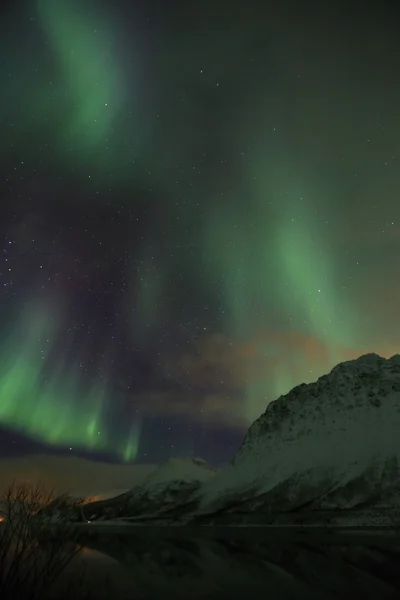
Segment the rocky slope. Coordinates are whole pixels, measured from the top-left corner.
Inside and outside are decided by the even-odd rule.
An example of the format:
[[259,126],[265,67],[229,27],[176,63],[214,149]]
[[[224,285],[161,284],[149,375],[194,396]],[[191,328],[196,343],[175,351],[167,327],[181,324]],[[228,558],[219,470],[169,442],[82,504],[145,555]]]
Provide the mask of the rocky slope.
[[367,354],[355,360],[342,363],[333,368],[331,372],[313,383],[300,385],[267,406],[266,410],[251,426],[237,454],[230,464],[191,497],[200,513],[221,512],[249,513],[279,511],[354,509],[375,506],[389,507],[400,504],[400,355],[387,359],[374,354]]
[[38,511],[37,516],[42,519],[49,520],[56,522],[66,521],[71,522],[80,522],[84,520],[84,518],[81,512],[81,507],[84,502],[84,498],[74,496],[74,495],[65,493],[57,497],[46,506]]

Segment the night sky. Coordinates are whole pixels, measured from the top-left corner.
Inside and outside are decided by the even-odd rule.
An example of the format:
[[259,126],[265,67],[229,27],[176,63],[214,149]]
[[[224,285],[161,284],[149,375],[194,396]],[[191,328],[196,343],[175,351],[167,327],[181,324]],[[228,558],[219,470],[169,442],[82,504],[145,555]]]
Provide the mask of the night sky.
[[200,455],[216,466],[230,460],[249,425],[272,401],[299,383],[313,381],[340,361],[371,351],[387,356],[399,352],[400,260],[400,47],[397,12],[388,3],[362,4],[290,2],[227,2],[147,1],[18,0],[2,4],[0,16],[0,354],[0,454],[5,457],[35,452],[60,453],[128,463],[156,463],[171,456]]

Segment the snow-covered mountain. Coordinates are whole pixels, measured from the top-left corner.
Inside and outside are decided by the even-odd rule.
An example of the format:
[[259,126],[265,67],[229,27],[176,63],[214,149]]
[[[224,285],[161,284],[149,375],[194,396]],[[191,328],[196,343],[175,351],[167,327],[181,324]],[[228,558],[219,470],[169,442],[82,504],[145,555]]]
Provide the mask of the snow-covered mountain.
[[216,473],[205,461],[199,458],[172,458],[159,466],[146,477],[143,482],[125,493],[113,498],[85,504],[82,508],[85,516],[89,520],[99,520],[115,518],[131,518],[143,516],[158,515],[185,503],[203,484],[214,477]]
[[271,511],[288,511],[306,509],[350,509],[359,507],[400,505],[400,354],[387,359],[374,354],[367,354],[357,359],[339,364],[328,374],[309,384],[301,384],[268,406],[265,412],[253,423],[232,463],[207,482],[192,497],[199,513],[224,512],[261,513]]
[[154,470],[139,484],[128,491],[113,498],[79,504],[64,496],[57,509],[66,510],[80,520],[131,519],[159,516],[167,522],[172,519],[186,522],[200,517],[200,521],[253,524],[271,522],[270,515],[284,514],[311,515],[311,520],[330,511],[356,515],[362,509],[375,520],[385,510],[391,520],[393,514],[400,515],[400,354],[387,359],[374,354],[367,354],[355,360],[340,363],[328,374],[309,384],[301,384],[269,405],[264,413],[253,423],[231,464],[217,473],[200,459],[171,459]]

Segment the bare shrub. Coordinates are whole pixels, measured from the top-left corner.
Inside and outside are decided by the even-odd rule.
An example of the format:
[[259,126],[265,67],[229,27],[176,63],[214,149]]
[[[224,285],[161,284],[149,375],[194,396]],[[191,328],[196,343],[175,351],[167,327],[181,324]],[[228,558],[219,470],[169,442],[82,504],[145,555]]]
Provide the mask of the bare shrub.
[[49,507],[55,499],[54,492],[47,492],[40,483],[34,486],[24,483],[13,483],[0,498],[2,508],[0,523],[0,600],[8,600],[12,598],[35,600],[41,598],[46,591],[82,548],[71,540],[71,533],[68,522],[59,512],[55,515]]

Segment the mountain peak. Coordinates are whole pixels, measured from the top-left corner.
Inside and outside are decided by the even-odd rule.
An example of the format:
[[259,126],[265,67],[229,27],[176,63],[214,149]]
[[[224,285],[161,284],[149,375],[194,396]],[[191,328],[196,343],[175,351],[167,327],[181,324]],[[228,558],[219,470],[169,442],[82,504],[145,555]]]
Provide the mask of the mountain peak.
[[145,479],[141,486],[145,488],[149,485],[165,483],[169,481],[175,481],[179,480],[186,481],[202,481],[207,479],[215,474],[215,470],[208,465],[206,461],[200,458],[185,458],[171,457],[157,467]]
[[360,371],[374,371],[382,368],[390,369],[397,366],[400,366],[400,355],[396,354],[388,359],[374,353],[367,353],[355,359],[344,361],[335,366],[331,371],[331,373],[335,373],[339,371],[347,370],[356,372]]
[[[267,406],[266,410],[251,426],[238,452],[229,467],[223,470],[205,486],[208,491],[203,501],[203,506],[218,505],[232,495],[234,489],[239,490],[241,498],[256,494],[269,495],[272,503],[272,490],[282,489],[278,501],[292,506],[305,498],[309,501],[358,479],[363,481],[363,490],[356,501],[370,501],[373,488],[376,498],[376,478],[383,473],[393,473],[400,461],[400,446],[398,433],[400,429],[400,356],[397,354],[388,359],[372,353],[337,365],[327,374],[312,383],[299,385]],[[390,495],[400,493],[400,483],[386,476],[386,488],[399,485],[399,490],[391,490]],[[375,474],[367,484],[364,476],[367,472]],[[282,497],[283,483],[286,490],[286,498]],[[355,502],[354,498],[345,502]]]

